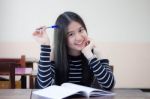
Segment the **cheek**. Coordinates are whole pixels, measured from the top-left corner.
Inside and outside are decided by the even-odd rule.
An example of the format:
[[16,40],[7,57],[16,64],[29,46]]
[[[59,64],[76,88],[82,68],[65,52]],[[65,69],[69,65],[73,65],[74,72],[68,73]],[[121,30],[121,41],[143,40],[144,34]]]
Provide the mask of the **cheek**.
[[87,44],[88,40],[88,36],[89,35],[85,34],[81,36],[84,38],[84,48]]
[[83,36],[86,42],[87,40],[88,42],[88,36],[89,35],[85,34]]
[[73,43],[73,39],[69,38],[67,40],[67,45],[69,48],[72,44]]

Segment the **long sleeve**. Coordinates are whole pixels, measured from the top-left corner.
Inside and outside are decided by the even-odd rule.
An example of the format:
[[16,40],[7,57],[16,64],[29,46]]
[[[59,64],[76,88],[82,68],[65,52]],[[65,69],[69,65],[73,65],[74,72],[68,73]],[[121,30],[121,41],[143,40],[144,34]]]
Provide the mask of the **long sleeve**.
[[115,81],[114,76],[111,69],[110,69],[109,65],[109,61],[107,59],[99,60],[96,58],[94,58],[89,61],[89,65],[93,72],[95,77],[96,77],[97,80],[102,89],[106,90],[110,90],[114,87]]
[[53,84],[54,82],[54,73],[55,75],[54,67],[54,63],[52,62],[50,62],[50,53],[51,51],[50,46],[45,45],[41,45],[41,49],[40,58],[38,66],[37,82],[38,89],[39,88],[45,88]]

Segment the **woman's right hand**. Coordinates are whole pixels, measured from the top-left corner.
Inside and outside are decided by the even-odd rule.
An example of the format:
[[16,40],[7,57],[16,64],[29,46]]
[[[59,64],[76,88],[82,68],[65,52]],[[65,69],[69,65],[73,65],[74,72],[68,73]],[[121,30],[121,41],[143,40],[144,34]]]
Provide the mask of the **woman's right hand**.
[[35,38],[35,39],[39,44],[44,45],[50,45],[50,41],[46,31],[46,27],[44,26],[38,28],[32,33]]

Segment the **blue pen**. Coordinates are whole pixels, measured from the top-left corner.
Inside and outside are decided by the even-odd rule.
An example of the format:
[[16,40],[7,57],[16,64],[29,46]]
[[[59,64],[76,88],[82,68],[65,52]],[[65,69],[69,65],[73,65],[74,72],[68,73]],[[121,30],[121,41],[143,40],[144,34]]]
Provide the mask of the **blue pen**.
[[55,25],[47,27],[48,28],[59,28],[58,25]]

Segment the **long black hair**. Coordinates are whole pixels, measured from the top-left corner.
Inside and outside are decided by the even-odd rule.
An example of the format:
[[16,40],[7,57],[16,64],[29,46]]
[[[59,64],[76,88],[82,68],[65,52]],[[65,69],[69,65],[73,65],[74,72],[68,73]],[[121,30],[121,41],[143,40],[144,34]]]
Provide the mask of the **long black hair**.
[[[82,25],[82,26],[86,31],[87,33],[87,29],[84,23],[84,22],[81,17],[77,14],[73,12],[65,12],[59,16],[58,17],[55,24],[56,26],[57,24],[58,28],[55,28],[54,33],[54,54],[55,58],[54,56],[55,66],[56,66],[55,69],[56,74],[55,75],[55,83],[59,85],[62,84],[62,83],[67,81],[68,73],[68,56],[67,39],[68,25],[73,21],[75,21]],[[93,76],[91,73],[91,72],[87,65],[88,65],[88,63],[86,59],[83,54],[84,65],[83,68],[83,78],[82,83],[85,85],[84,83],[90,84]],[[88,84],[87,86],[89,86]]]

